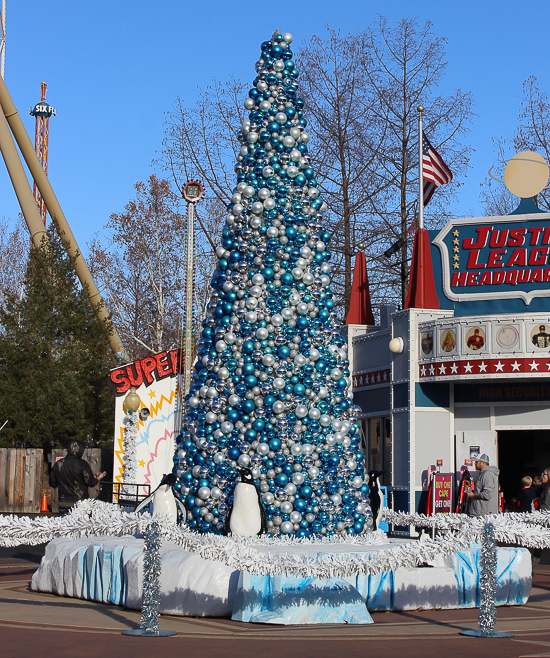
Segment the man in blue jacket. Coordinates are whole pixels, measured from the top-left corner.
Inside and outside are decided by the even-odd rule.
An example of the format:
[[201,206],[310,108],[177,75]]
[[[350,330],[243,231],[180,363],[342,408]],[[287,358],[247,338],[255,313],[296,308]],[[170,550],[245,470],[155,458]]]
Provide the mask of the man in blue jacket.
[[476,517],[498,513],[498,481],[499,469],[489,464],[489,458],[486,454],[482,454],[477,459],[475,463],[476,470],[481,471],[475,483],[475,492],[469,492],[468,496],[470,499],[469,516]]

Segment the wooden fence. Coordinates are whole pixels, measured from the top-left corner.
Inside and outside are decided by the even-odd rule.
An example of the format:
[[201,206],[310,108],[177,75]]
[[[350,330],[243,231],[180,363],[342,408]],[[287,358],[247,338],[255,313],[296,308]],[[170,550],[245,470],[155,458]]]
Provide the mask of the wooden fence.
[[[47,495],[48,503],[52,512],[58,512],[58,494],[57,489],[49,489],[48,465],[44,460],[43,449],[32,449],[0,448],[0,513],[40,513],[43,492]],[[112,452],[95,448],[87,449],[82,456],[90,464],[94,475],[101,471],[107,471],[107,481],[112,477]],[[52,453],[52,467],[59,458],[66,456],[66,449],[54,449]],[[112,496],[112,489],[105,486],[101,498],[111,502]],[[89,489],[90,498],[98,498],[100,491],[100,485]]]
[[40,512],[44,466],[43,453],[42,449],[28,449],[0,448],[0,513],[36,513]]

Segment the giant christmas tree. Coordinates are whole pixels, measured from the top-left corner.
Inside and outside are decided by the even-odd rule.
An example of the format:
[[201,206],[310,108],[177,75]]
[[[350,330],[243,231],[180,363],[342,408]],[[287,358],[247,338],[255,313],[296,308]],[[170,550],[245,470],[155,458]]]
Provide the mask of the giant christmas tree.
[[240,154],[235,169],[237,181],[228,210],[221,246],[217,249],[218,267],[211,284],[213,289],[199,344],[198,356],[184,416],[182,438],[175,457],[176,492],[190,512],[189,526],[202,532],[222,532],[240,467],[249,467],[262,493],[270,532],[297,536],[357,534],[370,527],[368,495],[355,408],[348,392],[350,372],[345,341],[339,332],[330,285],[330,234],[323,228],[324,203],[319,193],[308,153],[304,102],[297,94],[298,71],[292,58],[292,35],[276,32],[270,41],[263,42],[252,89],[244,103],[250,114],[242,126]]

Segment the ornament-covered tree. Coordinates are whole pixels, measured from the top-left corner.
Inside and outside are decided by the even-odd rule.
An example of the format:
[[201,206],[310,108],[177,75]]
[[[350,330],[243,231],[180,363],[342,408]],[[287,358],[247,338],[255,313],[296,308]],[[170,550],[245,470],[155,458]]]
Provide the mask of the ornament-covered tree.
[[219,264],[211,283],[213,290],[199,345],[199,350],[185,411],[181,441],[175,456],[176,492],[191,511],[189,525],[200,532],[222,532],[240,467],[249,467],[262,493],[270,532],[302,537],[314,535],[357,534],[372,526],[357,420],[358,407],[354,406],[349,393],[350,376],[345,339],[340,334],[331,292],[329,234],[323,227],[324,202],[320,196],[308,154],[304,101],[297,94],[298,71],[291,56],[292,35],[275,32],[271,40],[263,42],[255,80],[244,105],[251,112],[242,127],[240,153],[235,169],[237,179],[217,255]]

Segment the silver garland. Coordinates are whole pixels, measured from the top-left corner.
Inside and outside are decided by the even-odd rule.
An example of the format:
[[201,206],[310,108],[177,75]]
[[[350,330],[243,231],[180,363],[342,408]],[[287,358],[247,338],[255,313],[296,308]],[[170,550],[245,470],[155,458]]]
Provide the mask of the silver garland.
[[136,494],[135,487],[129,485],[135,485],[137,468],[136,447],[138,434],[137,425],[139,421],[139,415],[133,411],[127,411],[123,420],[123,454],[122,458],[123,466],[123,472],[122,483],[123,481],[122,493],[129,496],[133,496]]
[[[349,575],[382,573],[400,568],[412,568],[427,561],[463,550],[480,541],[485,520],[481,518],[469,518],[462,514],[465,524],[457,531],[448,531],[433,540],[428,537],[367,553],[345,553],[319,552],[314,558],[291,550],[292,545],[300,546],[309,543],[303,540],[283,541],[278,538],[250,538],[226,537],[209,533],[202,535],[177,525],[168,517],[155,517],[163,541],[174,543],[204,559],[222,563],[235,569],[258,575],[299,575],[322,578],[345,577]],[[58,518],[40,517],[35,518],[0,515],[0,546],[34,545],[48,542],[57,537],[75,538],[79,537],[120,536],[144,532],[153,519],[149,514],[139,514],[127,512],[112,504],[94,500],[78,502],[67,516]],[[526,522],[531,515],[516,514],[517,519],[507,520],[515,515],[497,515],[488,518],[494,527],[494,537],[501,542],[536,548],[550,548],[550,531],[538,516],[535,525]],[[367,536],[350,537],[346,542],[358,546],[371,546],[376,550],[376,544],[388,542],[382,535],[371,533]],[[269,552],[264,548],[271,546],[284,546],[290,550]],[[331,538],[326,543],[342,543]],[[397,525],[409,525],[401,520]],[[265,547],[259,551],[256,545]]]
[[143,593],[141,623],[140,628],[143,635],[154,636],[159,636],[159,630],[160,587],[159,580],[161,568],[160,557],[161,537],[159,524],[154,520],[152,523],[148,524],[144,532],[143,575]]
[[[394,526],[413,526],[421,528],[437,529],[441,531],[469,532],[474,531],[480,534],[485,519],[490,519],[495,528],[495,534],[497,541],[502,541],[506,543],[517,543],[511,538],[501,537],[499,533],[517,533],[523,535],[525,531],[534,530],[538,527],[550,528],[550,512],[545,510],[528,513],[512,513],[487,515],[483,517],[470,517],[464,514],[438,514],[430,516],[416,513],[401,512],[385,509],[382,516],[383,520]],[[545,547],[519,541],[521,545],[538,548]],[[533,531],[532,537],[543,536],[543,535]]]
[[482,536],[482,544],[479,559],[479,568],[480,574],[479,578],[480,598],[479,628],[482,634],[489,637],[494,635],[496,619],[495,593],[496,583],[497,559],[497,553],[495,545],[494,528],[492,523],[486,522],[483,527]]

